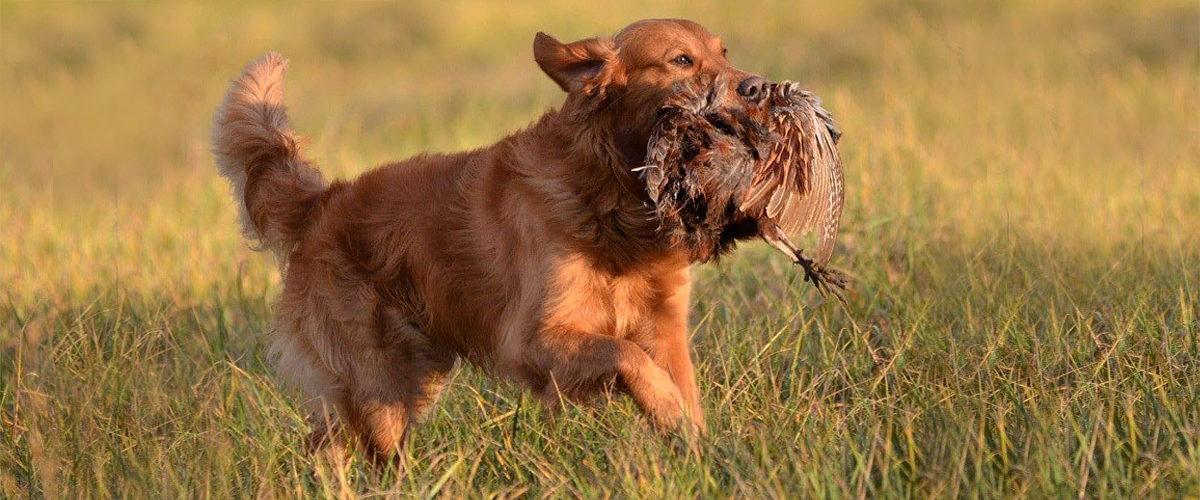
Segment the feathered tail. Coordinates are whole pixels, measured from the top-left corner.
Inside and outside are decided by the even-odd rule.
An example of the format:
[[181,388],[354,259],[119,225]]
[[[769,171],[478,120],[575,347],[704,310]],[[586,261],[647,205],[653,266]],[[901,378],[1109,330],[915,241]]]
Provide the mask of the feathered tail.
[[290,127],[283,98],[282,83],[287,67],[287,61],[277,54],[270,51],[249,64],[232,84],[214,119],[211,138],[220,174],[229,180],[240,207],[242,229],[247,238],[258,242],[259,249],[271,249],[283,261],[302,238],[313,218],[327,185],[319,171],[308,161],[302,158],[297,137]]

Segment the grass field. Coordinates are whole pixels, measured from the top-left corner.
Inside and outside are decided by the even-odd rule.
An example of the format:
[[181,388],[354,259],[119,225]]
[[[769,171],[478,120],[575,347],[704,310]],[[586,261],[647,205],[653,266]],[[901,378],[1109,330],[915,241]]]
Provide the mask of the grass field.
[[[472,2],[452,5],[345,2],[308,4],[86,3],[0,2],[0,498],[584,497],[591,498],[1200,498],[1200,6],[1195,0],[995,2],[664,3],[642,0],[605,7]],[[566,39],[613,32],[635,18],[692,17],[726,38],[734,64],[776,79],[796,79],[819,94],[840,121],[849,194],[836,262],[857,277],[848,306],[822,302],[780,257],[756,243],[715,265],[697,267],[692,319],[693,349],[711,431],[693,454],[653,435],[627,399],[615,400],[603,414],[576,408],[551,416],[513,386],[462,367],[442,403],[411,440],[404,472],[307,457],[297,396],[275,384],[263,334],[280,281],[269,255],[250,252],[237,230],[235,207],[207,152],[207,124],[226,84],[248,60],[271,48],[293,59],[287,87],[293,118],[325,172],[343,176],[424,150],[454,150],[488,144],[559,103],[562,94],[533,64],[530,43],[538,29]]]

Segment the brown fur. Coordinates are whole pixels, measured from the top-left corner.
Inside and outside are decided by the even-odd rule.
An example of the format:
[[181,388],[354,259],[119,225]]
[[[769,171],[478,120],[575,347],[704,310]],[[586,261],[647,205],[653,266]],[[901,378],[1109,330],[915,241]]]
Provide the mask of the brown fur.
[[[522,382],[543,401],[584,400],[611,386],[630,395],[657,430],[705,428],[687,343],[687,316],[690,285],[687,252],[669,246],[657,229],[644,187],[631,170],[641,165],[655,114],[674,83],[688,79],[718,79],[731,89],[750,75],[728,65],[720,41],[694,22],[656,19],[632,24],[613,38],[592,38],[564,45],[540,32],[534,42],[535,60],[568,93],[564,105],[490,147],[463,153],[421,156],[375,168],[353,181],[327,184],[300,154],[286,118],[280,87],[286,62],[271,53],[250,64],[232,87],[215,120],[213,137],[217,161],[243,206],[246,233],[277,253],[284,270],[284,287],[274,318],[281,373],[304,388],[317,421],[347,427],[373,452],[387,457],[401,444],[411,422],[431,407],[459,357],[498,374]],[[743,105],[735,93],[725,96],[729,106]],[[678,64],[679,53],[693,59],[691,67]],[[329,430],[318,424],[317,441]]]

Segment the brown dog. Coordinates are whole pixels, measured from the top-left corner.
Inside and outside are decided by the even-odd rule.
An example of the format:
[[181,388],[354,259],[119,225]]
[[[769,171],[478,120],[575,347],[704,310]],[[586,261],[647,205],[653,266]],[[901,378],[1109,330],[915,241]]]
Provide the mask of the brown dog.
[[[445,155],[425,155],[376,168],[353,181],[328,183],[300,153],[286,115],[281,86],[287,62],[271,53],[250,64],[232,86],[214,121],[213,142],[218,165],[241,202],[245,234],[276,254],[284,269],[284,290],[274,313],[281,372],[309,394],[315,421],[348,426],[375,455],[388,456],[402,443],[409,424],[433,404],[459,358],[524,383],[541,401],[584,400],[611,386],[630,395],[656,429],[702,431],[705,426],[688,350],[689,258],[661,238],[645,189],[631,170],[642,165],[655,115],[676,82],[691,79],[722,84],[724,106],[740,107],[761,98],[764,80],[730,66],[721,40],[693,21],[649,20],[631,24],[612,38],[591,38],[565,44],[539,32],[533,43],[534,56],[540,68],[568,94],[561,109],[548,112],[533,125],[481,150]],[[313,436],[322,439],[331,429],[319,424]]]

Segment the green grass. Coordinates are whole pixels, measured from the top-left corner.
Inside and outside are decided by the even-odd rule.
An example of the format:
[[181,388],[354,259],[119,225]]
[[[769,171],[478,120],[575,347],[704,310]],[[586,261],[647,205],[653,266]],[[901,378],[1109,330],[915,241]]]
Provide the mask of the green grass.
[[[946,2],[776,4],[622,2],[604,8],[558,5],[340,3],[224,6],[184,3],[0,3],[0,498],[391,497],[434,496],[901,498],[1200,498],[1200,10],[1195,1]],[[577,408],[551,416],[512,386],[460,368],[441,405],[413,435],[406,470],[374,470],[358,459],[339,465],[305,456],[298,398],[273,382],[264,335],[279,282],[270,256],[249,252],[235,227],[235,208],[206,151],[208,121],[229,79],[263,50],[276,49],[293,59],[287,87],[293,118],[325,172],[343,176],[423,150],[454,150],[488,144],[559,102],[562,96],[531,60],[530,44],[537,29],[567,39],[612,32],[633,19],[668,15],[695,18],[726,38],[733,63],[775,79],[796,79],[823,96],[844,130],[848,201],[836,263],[857,276],[848,307],[821,302],[784,261],[761,245],[750,245],[717,265],[698,267],[692,317],[693,347],[711,431],[693,455],[651,434],[629,401],[619,398],[600,413]]]

